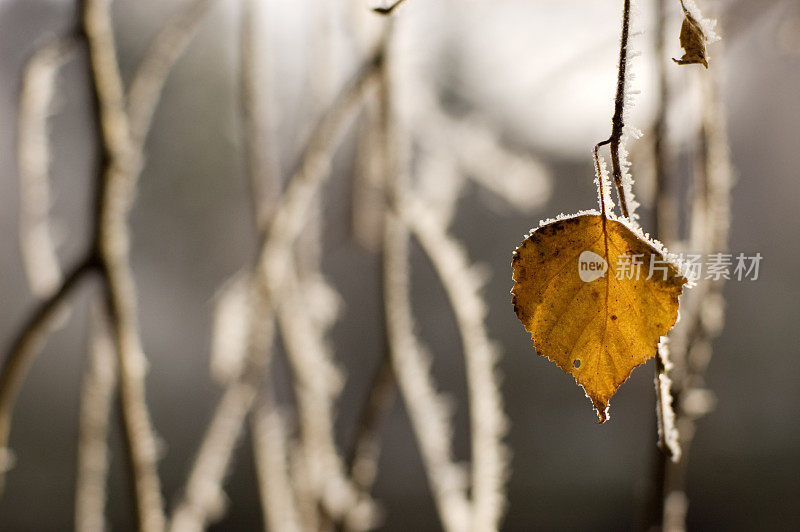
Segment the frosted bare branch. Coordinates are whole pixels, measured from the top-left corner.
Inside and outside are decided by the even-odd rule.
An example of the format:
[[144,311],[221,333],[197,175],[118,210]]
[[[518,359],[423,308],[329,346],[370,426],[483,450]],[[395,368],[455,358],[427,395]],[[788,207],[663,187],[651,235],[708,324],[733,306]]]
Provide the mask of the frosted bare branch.
[[127,111],[130,122],[130,137],[137,146],[143,144],[151,125],[156,108],[160,100],[164,84],[175,62],[180,58],[191,41],[197,28],[210,8],[214,4],[214,0],[185,0],[183,6],[169,17],[152,42],[137,69],[128,89]]
[[44,296],[56,290],[61,281],[61,272],[50,222],[51,194],[48,177],[50,162],[50,147],[48,125],[51,104],[56,87],[56,79],[60,68],[68,58],[75,45],[74,38],[56,40],[37,50],[28,62],[24,72],[19,107],[18,132],[18,164],[20,183],[20,243],[23,262],[32,291],[39,296]]
[[223,515],[227,501],[221,486],[229,467],[233,450],[241,436],[245,419],[255,399],[256,389],[252,383],[246,382],[228,386],[209,425],[187,482],[183,499],[174,512],[169,528],[171,532],[183,532],[202,531],[211,523]]
[[146,358],[142,348],[138,325],[136,291],[129,258],[130,237],[127,219],[132,204],[139,167],[125,108],[125,97],[117,60],[110,13],[110,0],[86,0],[83,13],[83,31],[88,42],[94,94],[97,101],[102,144],[108,163],[101,171],[100,210],[97,221],[97,242],[107,299],[110,308],[113,336],[119,359],[119,388],[121,407],[134,487],[138,524],[141,529],[156,532],[164,529],[163,503],[157,469],[158,445],[151,423],[145,397]]
[[470,504],[466,494],[467,480],[463,467],[455,464],[452,457],[451,444],[453,429],[447,402],[438,392],[430,374],[430,356],[418,342],[414,329],[413,316],[408,296],[409,292],[408,249],[409,232],[402,220],[389,214],[385,223],[384,249],[385,261],[384,279],[385,307],[387,318],[387,329],[393,366],[398,384],[405,401],[414,433],[417,439],[428,479],[443,526],[450,532],[468,530],[471,518]]
[[266,530],[273,531],[300,532],[303,528],[296,503],[292,479],[290,475],[288,445],[289,433],[286,421],[282,413],[273,406],[270,401],[260,400],[251,417],[253,445],[261,504]]
[[504,487],[507,476],[508,452],[502,441],[507,422],[504,414],[495,366],[498,355],[497,349],[490,340],[485,324],[486,307],[479,293],[483,285],[481,272],[470,263],[463,249],[447,232],[421,201],[408,197],[403,206],[403,215],[434,266],[446,292],[459,329],[466,363],[471,426],[472,461],[471,466],[471,530],[498,530],[505,504]]
[[0,368],[0,497],[3,493],[5,473],[13,463],[13,455],[8,447],[8,441],[14,404],[25,376],[35,356],[43,347],[50,334],[63,320],[68,310],[66,301],[78,284],[92,268],[92,263],[82,262],[67,271],[61,284],[56,291],[38,305],[16,334]]
[[117,370],[114,346],[110,331],[110,325],[106,311],[101,301],[94,301],[90,338],[88,368],[84,375],[81,393],[76,488],[75,529],[80,532],[92,532],[101,531],[107,528],[107,522],[105,518],[106,487],[109,465],[109,453],[107,441],[109,428],[109,419],[117,382],[116,375]]

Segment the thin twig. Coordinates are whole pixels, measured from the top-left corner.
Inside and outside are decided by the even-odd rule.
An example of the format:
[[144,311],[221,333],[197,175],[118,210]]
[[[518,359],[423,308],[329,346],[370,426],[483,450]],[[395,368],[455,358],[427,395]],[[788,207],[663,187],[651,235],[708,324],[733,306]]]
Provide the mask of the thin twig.
[[244,428],[245,421],[254,404],[256,396],[269,367],[274,330],[274,316],[261,284],[250,275],[246,280],[253,300],[247,311],[245,358],[238,371],[229,378],[224,392],[203,437],[196,457],[191,467],[181,499],[177,505],[170,523],[170,530],[174,532],[195,531],[202,530],[224,514],[224,494],[222,488],[235,450]]
[[392,13],[396,8],[403,4],[405,0],[395,0],[395,2],[385,7],[376,7],[372,8],[372,11],[378,14],[383,15],[388,15]]
[[241,5],[239,74],[240,138],[243,148],[243,161],[253,207],[254,225],[257,229],[259,242],[264,239],[264,234],[280,192],[279,168],[275,139],[272,130],[267,101],[268,90],[265,86],[265,81],[258,66],[264,62],[256,36],[262,33],[258,24],[260,17],[257,0],[242,0]]
[[58,322],[65,302],[78,284],[96,265],[89,261],[82,261],[67,271],[60,286],[52,295],[39,304],[16,334],[3,360],[3,364],[0,370],[0,495],[2,495],[4,474],[11,459],[8,447],[8,440],[13,409],[22,383],[35,355],[40,351],[50,332]]
[[[361,99],[380,61],[380,56],[376,55],[369,58],[353,79],[343,90],[340,96],[318,124],[313,133],[298,170],[289,181],[289,188],[275,208],[274,220],[290,220],[294,216],[299,218],[290,222],[293,228],[298,220],[300,228],[295,229],[291,235],[274,229],[277,222],[272,222],[269,231],[265,231],[260,243],[261,250],[252,280],[256,306],[264,306],[264,311],[255,313],[251,320],[251,336],[248,349],[249,353],[247,362],[241,374],[229,383],[225,393],[241,385],[242,379],[252,379],[253,375],[264,376],[264,370],[253,372],[254,366],[266,369],[269,359],[265,354],[270,348],[273,317],[271,307],[276,300],[268,287],[276,275],[270,266],[282,274],[291,267],[292,245],[300,231],[309,200],[315,193],[324,180],[333,151],[348,119],[352,115]],[[218,467],[213,469],[220,474],[206,475],[202,471],[212,471],[211,467],[204,465],[210,462],[227,464],[234,450],[234,445],[215,446],[210,443],[218,432],[209,430],[204,437],[200,451],[189,475],[189,479],[200,479],[219,492],[224,475]],[[194,492],[187,486],[184,499],[177,508],[192,508],[194,518],[190,520],[181,519],[182,523],[191,523],[194,529],[198,516],[203,523],[208,521],[208,505],[199,500],[190,500]],[[226,426],[226,430],[237,433],[242,430],[243,418],[237,416],[235,425]],[[259,212],[265,207],[262,201],[255,201],[256,219],[266,219]],[[247,406],[241,401],[239,411],[243,414],[249,411],[253,403],[249,399]],[[266,177],[263,172],[250,172],[249,179]],[[182,524],[176,521],[171,526],[175,529],[182,528]],[[215,419],[220,416],[223,408],[220,404]],[[264,334],[265,326],[269,326],[270,334]],[[189,510],[179,510],[184,515],[190,515]],[[275,283],[280,287],[283,278]]]
[[430,374],[431,359],[416,339],[408,294],[408,246],[409,234],[404,222],[396,216],[388,212],[384,241],[385,264],[384,269],[386,319],[392,362],[397,379],[420,450],[426,474],[443,527],[449,532],[469,531],[470,507],[466,491],[466,476],[462,468],[455,464],[451,450],[452,428],[446,401],[436,390]]
[[288,467],[289,458],[287,449],[288,431],[284,417],[274,406],[271,399],[262,396],[251,415],[251,428],[253,435],[253,449],[262,509],[266,530],[277,532],[299,532],[303,529],[294,495],[292,479]]
[[383,54],[379,51],[368,58],[318,123],[301,158],[299,167],[290,178],[282,200],[276,208],[267,236],[263,241],[259,253],[260,270],[271,272],[274,277],[265,279],[269,286],[278,291],[285,270],[290,264],[290,256],[292,245],[303,229],[307,213],[313,199],[329,171],[332,158],[332,150],[339,142],[347,124],[362,100],[365,92],[371,85],[383,60]]
[[622,167],[620,153],[620,146],[624,130],[626,87],[626,78],[628,62],[628,44],[630,31],[631,13],[631,0],[624,0],[620,49],[618,68],[618,73],[614,112],[612,119],[612,131],[610,137],[595,146],[595,154],[600,146],[610,145],[612,172],[622,215],[626,218],[630,218],[628,207],[623,186]]
[[360,490],[369,493],[377,473],[377,463],[379,451],[379,428],[388,411],[395,402],[396,390],[396,382],[389,356],[383,356],[381,360],[370,385],[367,399],[358,421],[353,446],[346,459],[347,467],[353,482]]
[[[404,399],[414,433],[419,445],[424,467],[442,525],[449,532],[469,530],[471,508],[467,495],[467,479],[462,468],[454,463],[451,450],[452,426],[445,400],[436,390],[430,372],[430,357],[421,346],[415,334],[413,315],[409,298],[409,231],[397,208],[407,186],[407,161],[404,146],[401,140],[391,92],[393,74],[388,59],[382,70],[381,97],[381,112],[384,130],[382,139],[386,187],[389,204],[385,212],[383,244],[384,303],[389,350],[398,385]],[[391,42],[391,27],[384,37],[384,48]]]
[[[654,36],[659,88],[657,111],[653,126],[653,155],[655,188],[653,204],[654,234],[669,247],[677,244],[678,234],[677,214],[678,206],[672,193],[671,172],[668,172],[667,149],[667,113],[671,105],[665,48],[667,9],[665,0],[656,0],[656,19]],[[657,440],[652,452],[651,470],[641,526],[643,530],[659,529],[663,522],[665,477],[669,450],[664,444],[664,436],[667,432],[663,422],[667,416],[671,416],[673,425],[675,416],[673,401],[672,382],[667,373],[667,365],[661,355],[660,349],[656,349],[655,360],[654,387],[656,391],[655,421]],[[669,407],[665,408],[668,396]],[[663,383],[669,383],[666,390]],[[679,438],[676,443],[679,449]]]
[[[699,134],[701,147],[698,157],[692,224],[693,241],[690,245],[707,254],[727,252],[730,223],[730,193],[732,173],[726,128],[717,79],[706,77],[703,88],[703,116]],[[695,311],[682,329],[681,356],[675,359],[679,377],[674,384],[677,421],[681,429],[681,445],[686,455],[690,447],[694,432],[695,421],[713,408],[713,395],[704,388],[704,377],[712,352],[711,340],[719,334],[724,321],[723,279],[715,280],[704,279],[694,290]],[[686,459],[676,464],[666,463],[664,505],[664,524],[671,523],[676,530],[685,528]]]
[[113,342],[111,338],[110,325],[104,305],[96,301],[92,311],[88,367],[84,375],[81,394],[78,446],[78,463],[76,481],[75,516],[75,529],[81,532],[103,531],[106,527],[106,520],[104,514],[106,499],[106,485],[109,466],[109,455],[107,441],[109,426],[109,418],[116,386],[116,362]]
[[505,504],[504,487],[507,476],[508,452],[502,442],[507,420],[504,416],[495,364],[498,355],[497,350],[489,339],[485,323],[486,307],[479,294],[482,283],[479,273],[469,262],[462,248],[447,232],[421,202],[408,197],[403,209],[405,219],[430,259],[447,294],[461,337],[466,364],[471,426],[472,473],[471,486],[471,530],[478,531],[498,530]]
[[152,42],[136,70],[128,90],[127,110],[129,118],[131,139],[137,146],[143,144],[151,125],[154,114],[161,97],[166,78],[177,60],[181,57],[205,15],[213,4],[215,0],[186,0],[183,6],[169,17]]
[[[257,387],[257,382],[242,382],[228,387],[222,397],[207,429],[190,474],[187,480],[184,496],[174,513],[169,528],[172,532],[202,531],[211,523],[224,514],[226,502],[221,486],[228,470],[233,451],[243,431],[244,422],[255,398]],[[247,381],[254,380],[251,373]]]

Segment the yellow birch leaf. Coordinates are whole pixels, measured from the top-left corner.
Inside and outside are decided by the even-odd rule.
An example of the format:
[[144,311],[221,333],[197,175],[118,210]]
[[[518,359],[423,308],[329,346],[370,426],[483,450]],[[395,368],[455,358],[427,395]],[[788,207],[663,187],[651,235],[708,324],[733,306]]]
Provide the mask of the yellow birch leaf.
[[697,20],[684,8],[684,19],[682,24],[679,38],[681,46],[685,52],[681,59],[673,59],[673,61],[680,65],[691,64],[701,64],[708,68],[706,49],[706,36]]
[[672,328],[678,317],[678,298],[686,281],[673,263],[666,260],[660,250],[616,219],[608,218],[604,223],[600,214],[581,214],[546,224],[532,231],[529,237],[515,250],[512,260],[514,285],[512,290],[515,313],[531,335],[537,353],[555,362],[563,371],[572,375],[592,402],[601,423],[607,421],[609,400],[635,367],[644,363],[655,354],[660,338]]

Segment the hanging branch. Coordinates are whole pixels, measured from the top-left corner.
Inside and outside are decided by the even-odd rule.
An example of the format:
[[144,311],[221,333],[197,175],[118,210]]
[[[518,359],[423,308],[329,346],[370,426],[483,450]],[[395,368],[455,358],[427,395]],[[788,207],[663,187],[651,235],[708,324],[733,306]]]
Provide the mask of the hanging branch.
[[81,4],[81,22],[77,37],[89,43],[91,86],[101,139],[102,157],[97,179],[94,228],[91,244],[84,256],[68,272],[49,298],[42,302],[17,335],[0,371],[0,448],[5,456],[12,409],[27,368],[49,333],[56,314],[79,281],[92,270],[99,273],[104,285],[116,347],[120,358],[120,393],[129,460],[136,497],[136,509],[140,528],[157,531],[164,526],[159,482],[155,467],[156,441],[151,429],[144,397],[144,362],[136,317],[135,289],[128,259],[129,238],[127,220],[142,159],[142,143],[150,124],[150,118],[160,96],[165,77],[185,46],[180,44],[192,33],[182,33],[189,25],[173,22],[167,24],[160,35],[180,38],[162,38],[170,45],[157,47],[142,62],[158,68],[147,68],[134,79],[147,78],[131,99],[137,130],[132,136],[126,108],[126,100],[119,72],[110,20],[110,0],[84,0]]
[[[631,0],[624,0],[617,84],[611,134],[609,138],[597,144],[594,149],[595,158],[598,162],[598,149],[603,146],[610,145],[612,172],[622,215],[630,220],[630,215],[623,185],[623,172],[620,154],[620,145],[622,140],[624,129],[626,90],[627,83],[626,79],[628,62],[628,46],[631,17]],[[601,211],[605,214],[605,210],[601,204]],[[595,163],[599,166],[599,162]]]
[[[184,497],[177,507],[171,526],[173,530],[194,530],[211,520],[216,507],[213,503],[220,494],[226,470],[235,448],[236,437],[241,433],[246,415],[253,407],[256,392],[267,372],[275,315],[286,310],[276,306],[283,296],[282,288],[288,272],[292,271],[292,247],[302,229],[311,200],[318,191],[328,174],[329,164],[345,126],[362,100],[382,59],[379,53],[367,59],[315,127],[298,169],[289,179],[287,189],[274,206],[266,205],[263,198],[254,198],[255,220],[272,220],[267,227],[258,228],[261,235],[259,256],[248,279],[253,300],[249,318],[246,360],[240,373],[231,377],[191,469]],[[250,159],[248,180],[271,178],[257,159]],[[243,122],[245,138],[260,119],[253,116]],[[246,40],[242,68],[254,64],[245,56],[253,51]],[[256,108],[250,106],[253,97],[249,95],[242,110],[253,114]],[[232,422],[224,420],[235,405],[236,414]],[[291,233],[275,227],[278,223],[292,226]],[[223,402],[230,393],[244,400]],[[242,79],[249,83],[255,79],[251,74],[244,74]],[[252,94],[253,87],[243,88],[246,94]],[[267,217],[264,209],[272,210],[272,216]],[[235,390],[250,390],[245,396]],[[254,152],[246,150],[244,155],[249,158]],[[261,184],[251,183],[252,188],[261,188]],[[320,369],[311,364],[308,368]]]
[[[707,254],[725,253],[728,248],[730,217],[732,171],[725,120],[716,79],[712,76],[703,81],[703,115],[698,134],[701,148],[698,153],[695,178],[695,196],[691,222],[693,237],[689,247]],[[676,359],[676,376],[673,388],[675,398],[677,422],[681,428],[681,445],[686,454],[691,446],[696,420],[711,411],[714,405],[714,395],[704,388],[704,376],[712,354],[712,341],[720,332],[724,323],[723,279],[714,280],[704,279],[694,291],[694,305],[688,309],[686,322],[676,339],[681,349]],[[665,463],[664,523],[673,522],[678,526],[685,526],[686,510],[686,459],[678,463]]]
[[289,453],[286,445],[289,439],[287,423],[282,413],[276,409],[271,398],[262,397],[250,416],[253,435],[253,448],[263,517],[268,529],[272,531],[299,532],[304,530],[298,509],[291,475],[288,467]]
[[116,386],[116,364],[114,346],[111,337],[107,314],[101,302],[95,301],[92,309],[88,368],[84,374],[81,395],[78,446],[78,462],[76,480],[75,513],[75,529],[80,532],[91,532],[106,529],[107,525],[104,515],[106,500],[106,482],[109,466],[109,454],[107,442],[109,427],[109,418]]
[[85,260],[68,269],[59,288],[49,297],[40,303],[16,334],[4,358],[0,374],[0,495],[2,495],[4,475],[11,461],[8,441],[13,409],[21,386],[34,357],[40,350],[65,309],[66,302],[78,285],[89,272],[98,266],[93,262]]
[[[384,297],[387,333],[392,364],[399,388],[405,400],[413,430],[417,439],[425,470],[441,522],[445,530],[453,532],[469,529],[471,509],[467,494],[467,481],[463,469],[454,462],[451,449],[452,427],[449,412],[443,397],[437,392],[430,373],[430,356],[420,344],[414,330],[414,322],[409,295],[409,231],[398,209],[400,198],[404,196],[408,181],[404,140],[399,137],[398,125],[391,93],[393,82],[391,63],[387,60],[382,70],[381,97],[381,118],[384,130],[382,134],[384,166],[388,204],[385,212],[383,241]],[[384,38],[384,48],[391,42],[391,21]]]
[[95,240],[111,322],[112,333],[118,357],[120,407],[131,476],[134,487],[137,524],[141,530],[158,531],[164,528],[163,502],[157,468],[158,443],[151,424],[145,397],[145,383],[146,359],[142,349],[137,316],[136,291],[129,258],[130,233],[127,220],[133,200],[139,165],[132,143],[125,105],[125,96],[116,58],[116,48],[111,27],[110,0],[85,0],[81,29],[88,43],[93,95],[96,106],[102,153],[102,167],[98,174],[98,209],[95,222]]
[[170,16],[152,41],[135,72],[127,92],[128,99],[127,104],[132,141],[141,148],[150,129],[156,108],[161,98],[165,82],[176,61],[182,56],[200,24],[215,0],[186,0],[182,7]]
[[502,442],[508,420],[504,417],[495,363],[499,353],[490,340],[485,324],[486,307],[479,293],[483,283],[479,271],[470,265],[463,249],[436,220],[436,216],[418,200],[409,197],[402,208],[405,220],[431,260],[448,297],[461,336],[467,373],[467,388],[469,396],[471,431],[471,530],[498,530],[505,503],[503,488],[507,475],[508,452]]

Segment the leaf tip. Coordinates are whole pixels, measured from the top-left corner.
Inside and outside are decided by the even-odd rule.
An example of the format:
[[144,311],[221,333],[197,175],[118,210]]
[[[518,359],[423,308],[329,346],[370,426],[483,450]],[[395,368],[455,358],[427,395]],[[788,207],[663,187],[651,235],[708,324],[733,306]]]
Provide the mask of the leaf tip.
[[597,414],[598,418],[598,424],[600,425],[605,423],[610,420],[610,403],[606,401],[607,402],[597,401],[592,399],[594,409]]

